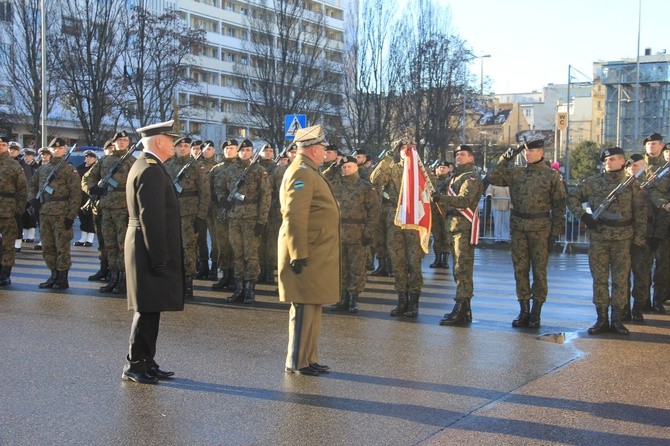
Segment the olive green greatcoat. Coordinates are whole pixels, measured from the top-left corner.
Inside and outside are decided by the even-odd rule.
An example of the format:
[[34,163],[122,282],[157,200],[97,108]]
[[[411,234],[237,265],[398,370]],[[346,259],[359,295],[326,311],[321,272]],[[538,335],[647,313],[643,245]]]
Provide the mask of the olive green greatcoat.
[[[340,296],[340,234],[339,227],[340,215],[339,208],[329,184],[319,172],[316,164],[308,158],[298,154],[288,167],[285,173],[280,187],[279,196],[283,221],[279,232],[278,249],[279,300],[302,304],[325,304],[337,302]],[[308,263],[300,274],[295,274],[290,265],[291,260],[306,259]]]

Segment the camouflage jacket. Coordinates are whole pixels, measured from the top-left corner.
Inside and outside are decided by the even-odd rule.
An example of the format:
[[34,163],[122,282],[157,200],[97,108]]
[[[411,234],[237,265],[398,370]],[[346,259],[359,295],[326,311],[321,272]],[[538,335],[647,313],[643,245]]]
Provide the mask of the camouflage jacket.
[[375,233],[381,212],[379,196],[374,186],[368,181],[361,178],[357,173],[346,176],[339,176],[332,179],[331,184],[334,195],[340,207],[341,244],[357,244],[366,239],[369,244]]
[[[126,196],[125,190],[128,173],[137,158],[130,156],[117,171],[112,178],[118,182],[118,186],[101,197],[99,207],[106,209],[127,209]],[[95,163],[82,179],[81,186],[85,193],[90,194],[90,188],[96,185],[102,178],[106,176],[121,157],[127,152],[126,150],[120,151],[115,151],[99,160]]]
[[19,163],[9,156],[8,152],[0,153],[0,217],[6,218],[15,216],[15,214],[23,214],[26,207],[27,197],[27,190],[26,177],[22,168]]
[[449,196],[446,189],[439,198],[440,204],[444,207],[446,215],[445,223],[448,232],[458,232],[469,231],[472,227],[472,223],[459,213],[457,209],[463,209],[468,208],[473,211],[478,212],[477,208],[483,192],[483,184],[482,180],[475,170],[474,164],[464,164],[466,165],[456,167],[454,173],[449,181],[449,185],[453,190],[456,196]]
[[[253,164],[248,170],[244,179],[238,190],[239,197],[245,196],[243,199],[232,199],[232,206],[227,213],[228,218],[237,219],[252,219],[261,224],[266,224],[270,205],[270,186],[267,172],[258,164]],[[227,199],[236,182],[251,161],[238,159],[226,166],[216,178],[216,182],[212,186],[219,203]]]
[[[206,169],[203,163],[195,161],[187,170],[179,183],[183,188],[182,192],[177,194],[181,217],[195,217],[206,219],[210,203],[210,189],[209,182],[206,176]],[[165,167],[168,173],[174,181],[181,170],[192,158],[190,154],[186,156],[175,156],[166,162]]]
[[[659,238],[665,238],[665,228],[668,224],[668,217],[666,212],[659,207],[663,205],[663,194],[661,191],[663,187],[663,179],[667,180],[667,175],[651,187],[647,187],[643,190],[644,194],[647,199],[647,228],[646,237],[650,238],[654,237]],[[649,179],[659,168],[666,163],[662,155],[655,157],[645,154],[644,156],[646,167],[644,174],[645,179]],[[659,236],[663,233],[663,237]],[[667,192],[666,195],[666,202],[667,200]]]
[[[632,238],[635,245],[643,245],[647,226],[645,199],[637,181],[632,186],[625,189],[612,203],[608,208],[607,212],[617,212],[621,214],[621,220],[613,221],[599,218],[597,229],[589,231],[591,240],[596,241],[624,240]],[[593,212],[617,186],[626,179],[624,170],[615,172],[604,172],[585,179],[568,195],[568,207],[579,219],[586,213],[581,203],[589,203]]]
[[401,190],[403,171],[403,162],[395,163],[392,157],[388,156],[382,159],[370,175],[370,181],[377,189],[381,191],[382,201],[387,210],[387,220],[393,221],[397,207]]
[[29,185],[29,189],[28,193],[29,199],[33,199],[43,186],[52,170],[57,169],[56,173],[49,185],[54,190],[52,195],[42,194],[43,202],[40,209],[40,214],[44,215],[61,216],[74,220],[76,218],[81,202],[82,192],[79,175],[75,167],[68,163],[62,164],[62,158],[58,158],[52,157],[50,162],[39,167],[32,177]]
[[273,172],[277,167],[277,165],[273,159],[258,159],[258,164],[265,169],[269,176],[271,176]]
[[488,177],[490,184],[497,186],[509,187],[511,201],[513,209],[510,219],[510,227],[515,230],[528,231],[550,231],[551,235],[557,236],[563,233],[565,228],[565,220],[566,200],[565,187],[558,173],[553,170],[542,161],[524,166],[511,166],[501,157],[498,163],[491,171]]

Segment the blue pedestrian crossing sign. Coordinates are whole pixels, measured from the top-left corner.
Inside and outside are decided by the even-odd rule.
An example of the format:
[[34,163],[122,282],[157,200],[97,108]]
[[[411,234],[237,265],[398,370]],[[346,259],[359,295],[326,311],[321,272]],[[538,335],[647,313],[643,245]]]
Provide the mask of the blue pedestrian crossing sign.
[[307,120],[306,115],[302,114],[298,114],[294,115],[285,115],[285,140],[293,140],[297,131],[301,128],[305,128],[307,125]]

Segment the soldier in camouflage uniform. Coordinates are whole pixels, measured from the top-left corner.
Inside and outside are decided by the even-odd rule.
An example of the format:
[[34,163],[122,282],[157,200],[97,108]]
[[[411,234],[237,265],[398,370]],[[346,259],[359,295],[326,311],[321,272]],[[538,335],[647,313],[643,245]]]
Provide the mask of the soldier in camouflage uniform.
[[[56,137],[50,142],[49,147],[53,155],[50,162],[40,167],[31,178],[28,195],[34,208],[39,208],[40,233],[41,237],[43,258],[51,271],[51,276],[44,282],[39,284],[39,288],[69,289],[68,274],[71,267],[70,243],[74,234],[72,227],[81,203],[81,195],[80,178],[75,167],[68,163],[62,161],[67,150],[64,139]],[[40,197],[41,203],[37,203],[36,195],[44,186],[49,175],[53,170],[57,172],[48,185],[54,190],[52,194],[45,193]]]
[[[236,287],[233,295],[228,298],[228,302],[242,302],[248,304],[255,300],[255,286],[260,270],[258,255],[258,245],[261,236],[266,227],[270,202],[270,186],[267,172],[257,163],[251,164],[253,153],[253,145],[251,141],[245,139],[239,146],[238,159],[223,171],[219,181],[214,187],[218,200],[227,209],[226,216],[228,222],[229,238],[233,253]],[[244,173],[244,179],[237,191],[234,190],[236,183]],[[232,201],[227,199],[233,193]]]
[[[259,253],[258,255],[260,267],[260,273],[258,279],[258,283],[269,284],[274,284],[274,272],[276,260],[277,239],[272,237],[270,232],[269,215],[268,213],[268,223],[265,227],[259,242]],[[265,144],[261,150],[261,155],[257,163],[268,173],[268,178],[271,197],[272,195],[272,183],[271,185],[272,174],[277,165],[274,159],[275,154],[274,149],[271,144]]]
[[343,157],[340,169],[342,173],[331,180],[331,188],[340,208],[341,256],[341,295],[339,301],[331,307],[335,310],[347,310],[351,313],[357,313],[357,301],[358,297],[365,287],[365,260],[368,247],[376,230],[375,226],[379,219],[380,209],[379,197],[374,187],[370,182],[359,177],[358,172],[358,166],[354,157]]
[[326,148],[325,153],[324,163],[318,168],[322,173],[329,169],[332,165],[337,164],[340,160],[342,155],[340,153],[337,146],[333,144],[329,144]]
[[[477,212],[479,200],[483,192],[483,182],[475,170],[473,149],[467,145],[460,145],[454,152],[456,167],[445,191],[437,192],[433,199],[441,204],[445,210],[446,215],[445,222],[450,245],[452,249],[453,259],[453,274],[457,287],[455,298],[456,302],[451,312],[445,315],[439,325],[466,325],[472,321],[472,315],[470,302],[474,292],[473,278],[475,245],[471,243],[472,228],[473,223],[458,210]],[[448,188],[453,189],[453,195],[448,194]]]
[[235,162],[237,158],[238,148],[238,141],[234,139],[230,139],[222,143],[222,147],[224,157],[223,161],[211,168],[207,175],[210,185],[211,190],[210,197],[213,202],[214,224],[214,236],[212,240],[212,249],[214,258],[218,269],[222,270],[222,276],[217,282],[212,285],[212,289],[218,291],[235,289],[233,255],[229,237],[228,222],[221,218],[225,211],[222,201],[216,191],[221,189],[224,181],[222,176],[225,169]]
[[[621,316],[627,297],[631,263],[631,241],[637,247],[643,246],[646,229],[646,210],[643,203],[644,199],[636,180],[631,186],[622,191],[606,210],[610,213],[620,213],[621,219],[607,218],[604,214],[597,221],[581,207],[583,203],[590,203],[591,209],[596,209],[615,188],[627,178],[624,169],[625,158],[622,148],[615,147],[603,150],[600,157],[606,167],[604,172],[590,177],[582,181],[568,196],[568,208],[585,224],[590,231],[589,265],[593,279],[593,299],[597,312],[597,322],[588,329],[589,334],[596,334],[611,330],[617,334],[626,335],[630,333],[622,323]],[[610,305],[612,309],[610,323],[608,312]],[[611,295],[608,287],[611,276]]]
[[364,149],[358,149],[351,154],[356,160],[357,164],[359,168],[358,172],[360,177],[366,180],[369,180],[371,172],[369,167],[366,167],[366,163],[368,160],[369,155],[367,153]]
[[110,172],[115,164],[127,153],[130,143],[130,139],[126,131],[116,132],[113,137],[114,149],[112,153],[97,161],[82,179],[82,189],[89,195],[97,195],[101,197],[99,206],[102,210],[102,230],[110,273],[109,283],[100,288],[100,292],[111,292],[115,294],[126,294],[126,280],[124,260],[124,248],[125,238],[128,222],[128,213],[126,199],[126,181],[128,173],[135,159],[132,155],[128,157],[112,177],[117,185],[108,184],[106,188],[98,186],[98,182]]
[[27,195],[26,177],[20,164],[10,157],[8,149],[10,138],[2,136],[0,140],[0,233],[2,237],[2,244],[0,248],[0,286],[6,286],[11,284],[10,274],[15,261],[14,240],[21,237],[20,231],[23,213],[26,207]]
[[[175,156],[165,163],[166,170],[173,180],[178,199],[181,222],[181,235],[184,258],[185,280],[184,286],[185,298],[193,298],[193,279],[196,273],[196,258],[197,230],[206,231],[206,220],[210,202],[210,187],[207,179],[204,165],[196,161],[191,155],[191,138],[183,137],[175,140]],[[182,173],[181,179],[177,178]]]
[[[450,250],[446,230],[445,221],[446,215],[443,215],[444,210],[434,202],[431,204],[432,220],[431,230],[433,237],[433,248],[435,255],[435,261],[428,266],[431,268],[448,268],[448,257]],[[448,180],[453,171],[454,167],[453,163],[446,161],[442,161],[436,167],[436,181],[439,185]]]
[[370,180],[375,187],[382,190],[382,194],[389,202],[386,209],[387,247],[395,273],[395,287],[398,294],[398,305],[390,312],[391,316],[417,317],[418,313],[418,306],[423,280],[421,268],[421,262],[425,254],[422,248],[418,231],[413,229],[402,229],[395,225],[394,221],[400,195],[403,172],[404,154],[410,144],[406,141],[400,141],[395,144],[393,153],[384,157],[370,175]]
[[[513,208],[510,221],[511,233],[511,252],[516,284],[516,293],[520,308],[519,316],[511,322],[513,327],[539,328],[541,320],[541,308],[548,294],[547,275],[548,256],[559,235],[564,232],[566,198],[564,185],[558,173],[550,168],[544,161],[544,140],[539,139],[517,148],[511,148],[501,156],[497,164],[491,171],[488,178],[491,185],[509,187],[511,202]],[[509,164],[523,150],[526,166],[514,166]],[[531,287],[529,275],[532,266],[533,282]],[[531,311],[530,304],[531,298],[533,302]]]
[[[214,222],[210,219],[214,218],[214,203],[210,201],[207,218],[204,222],[199,223],[203,226],[196,229],[196,279],[206,279],[216,281],[218,278],[218,274],[216,260],[213,254],[213,250],[210,258],[210,252],[208,242],[208,231],[212,241],[214,237]],[[192,157],[197,158],[200,156],[197,162],[204,166],[204,171],[206,175],[216,163],[215,158],[215,147],[213,141],[209,140],[205,141],[197,140],[192,140],[190,149]],[[210,270],[210,259],[212,260],[212,267]],[[212,242],[212,249],[216,245]],[[200,157],[203,148],[205,149]]]
[[[96,202],[90,201],[91,211],[93,215],[94,230],[97,235],[98,243],[98,247],[97,252],[100,263],[100,269],[95,273],[87,278],[90,281],[100,281],[107,280],[110,273],[107,255],[105,250],[104,237],[102,230],[102,211],[99,200]],[[105,157],[113,153],[114,145],[111,139],[104,143],[103,147]]]

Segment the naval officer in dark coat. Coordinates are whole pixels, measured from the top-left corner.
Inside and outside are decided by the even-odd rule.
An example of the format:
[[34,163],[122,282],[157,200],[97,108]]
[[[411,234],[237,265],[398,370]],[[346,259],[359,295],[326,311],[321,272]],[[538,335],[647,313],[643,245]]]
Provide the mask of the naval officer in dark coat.
[[122,379],[147,384],[155,384],[161,379],[170,379],[173,373],[161,370],[154,359],[161,311],[182,311],[184,307],[184,274],[179,207],[172,181],[164,166],[165,161],[174,155],[173,142],[176,135],[172,133],[173,120],[137,129],[145,149],[130,169],[126,185],[129,222],[125,240],[125,264],[127,276],[128,307],[135,312],[131,329],[129,354],[122,375]]

